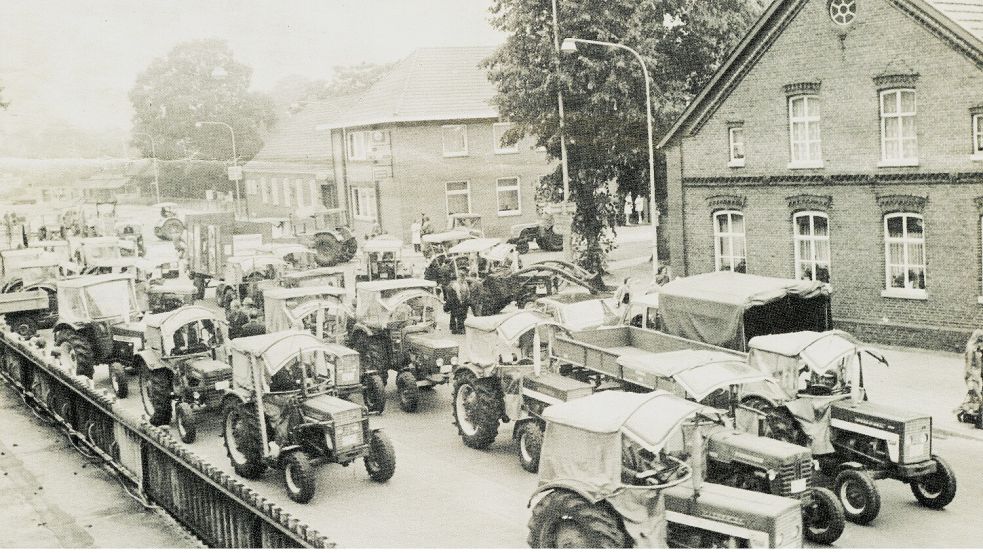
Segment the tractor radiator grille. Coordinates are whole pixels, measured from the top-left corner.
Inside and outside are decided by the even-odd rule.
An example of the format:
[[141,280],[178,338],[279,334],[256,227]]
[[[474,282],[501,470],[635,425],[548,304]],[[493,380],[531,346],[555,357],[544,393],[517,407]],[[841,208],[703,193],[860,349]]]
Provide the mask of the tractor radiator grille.
[[[811,459],[804,459],[793,464],[788,464],[780,468],[777,477],[780,482],[781,495],[788,497],[798,497],[803,499],[807,498],[808,488],[811,484],[812,474],[812,463]],[[804,478],[806,489],[798,489],[794,492],[792,489],[793,482]]]
[[203,400],[208,401],[222,398],[227,391],[224,389],[216,389],[215,384],[222,381],[231,382],[232,376],[232,372],[230,368],[228,371],[209,371],[200,375],[197,386],[201,392]]

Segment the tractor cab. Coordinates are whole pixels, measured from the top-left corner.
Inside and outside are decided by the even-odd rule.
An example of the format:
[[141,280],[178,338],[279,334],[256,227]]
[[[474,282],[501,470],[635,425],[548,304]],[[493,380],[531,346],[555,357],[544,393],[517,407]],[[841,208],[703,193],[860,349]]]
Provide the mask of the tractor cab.
[[135,257],[136,247],[133,243],[125,241],[113,236],[102,236],[98,237],[86,237],[71,239],[69,241],[72,261],[84,267],[92,266],[104,260],[125,257]]
[[19,288],[43,282],[52,282],[62,276],[61,261],[57,256],[40,248],[24,248],[26,249],[0,251],[0,276],[2,274],[3,292],[14,291]]
[[[452,264],[455,270],[455,275],[463,272],[465,276],[476,277],[484,276],[491,270],[490,261],[486,256],[494,249],[502,245],[500,239],[494,238],[469,238],[449,248],[447,252],[447,258]],[[499,255],[496,259],[501,258],[501,252],[495,252]]]
[[345,272],[343,269],[328,267],[319,267],[302,271],[291,272],[282,276],[281,281],[283,287],[288,288],[313,287],[323,286],[341,288],[345,288]]
[[309,287],[287,288],[277,287],[264,290],[264,313],[267,332],[273,332],[293,328],[307,330],[320,339],[334,343],[343,343],[347,336],[347,328],[355,315],[345,303],[346,291],[342,288],[326,286],[311,286]]
[[475,213],[456,213],[449,216],[448,230],[453,231],[457,230],[465,232],[471,236],[476,238],[480,237],[484,237],[484,233],[482,229],[482,215]]
[[356,319],[366,326],[377,329],[401,329],[408,326],[423,326],[436,328],[436,314],[444,305],[434,293],[436,282],[419,279],[397,279],[385,281],[365,282],[356,284]]
[[270,256],[279,257],[288,271],[299,271],[311,269],[318,266],[315,260],[316,252],[300,244],[271,243],[273,244],[263,244],[257,247],[255,252],[259,254],[269,254]]
[[[226,360],[228,356],[226,350],[228,339],[228,329],[225,320],[209,309],[199,306],[189,305],[170,311],[145,316],[143,320],[145,327],[145,352],[157,361],[167,361],[172,362],[188,356],[204,356],[219,360]],[[214,386],[211,390],[222,390],[228,387],[229,381],[222,385]],[[147,362],[148,367],[156,367],[156,362]]]
[[406,271],[401,262],[403,243],[401,239],[388,235],[380,235],[367,240],[362,246],[363,258],[365,265],[363,274],[356,275],[357,280],[366,280],[370,281],[381,280],[392,280],[407,276]]
[[[613,547],[665,547],[667,543],[677,546],[714,547],[798,548],[802,543],[802,517],[798,500],[702,482],[705,441],[699,429],[714,416],[702,406],[662,392],[639,394],[617,391],[606,391],[546,408],[541,416],[547,421],[539,468],[540,482],[532,498],[545,494],[536,504],[530,522],[530,544],[534,547],[589,547],[599,540]],[[577,521],[598,520],[586,513],[604,513],[605,528]],[[561,524],[571,518],[572,524]]]
[[135,255],[142,256],[146,252],[144,244],[143,231],[143,227],[141,223],[133,222],[118,222],[114,225],[114,229],[113,235],[121,240],[134,245],[136,250]]
[[59,317],[62,321],[84,323],[95,321],[106,323],[120,322],[139,319],[140,312],[137,307],[134,286],[134,276],[125,274],[109,274],[105,275],[88,275],[59,282],[57,292]]
[[229,306],[232,300],[250,297],[260,305],[262,301],[262,295],[261,290],[274,286],[278,277],[286,273],[288,265],[282,257],[266,253],[257,253],[227,257],[223,277],[216,287],[216,295],[220,306],[225,307]]
[[544,313],[558,323],[573,331],[589,330],[601,327],[618,325],[619,317],[610,304],[612,298],[588,292],[563,292],[558,294],[535,299],[533,308]]
[[659,293],[655,292],[639,296],[632,296],[625,311],[622,324],[650,330],[659,330],[660,328],[658,309],[659,309]]
[[[538,327],[553,330],[557,329],[555,322],[539,312],[530,310],[522,310],[492,316],[470,317],[465,322],[465,355],[471,364],[488,369],[493,369],[497,366],[525,365],[531,374],[536,356],[534,333]],[[540,360],[548,359],[549,334],[540,334]],[[480,377],[492,374],[486,370],[481,372]]]

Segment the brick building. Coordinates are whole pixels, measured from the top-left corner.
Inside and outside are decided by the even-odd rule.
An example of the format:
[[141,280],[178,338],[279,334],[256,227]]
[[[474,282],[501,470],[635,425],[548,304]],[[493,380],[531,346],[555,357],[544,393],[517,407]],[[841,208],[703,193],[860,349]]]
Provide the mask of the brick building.
[[837,326],[874,341],[959,349],[971,329],[983,326],[983,262],[981,258],[983,203],[983,2],[963,0],[775,0],[661,142],[667,158],[668,208],[664,227],[669,234],[672,267],[678,275],[733,269],[765,275],[828,280],[834,292],[833,315]]
[[352,103],[339,118],[321,127],[330,130],[335,177],[348,190],[347,202],[358,233],[362,234],[378,222],[386,231],[409,240],[409,226],[425,212],[433,222],[436,231],[444,227],[449,213],[472,212],[482,214],[484,230],[492,236],[506,236],[512,224],[536,220],[535,187],[541,177],[551,171],[543,151],[537,151],[528,138],[511,147],[502,147],[499,142],[509,123],[500,122],[496,108],[490,102],[496,90],[479,64],[494,51],[490,47],[419,49],[396,65],[393,70]]

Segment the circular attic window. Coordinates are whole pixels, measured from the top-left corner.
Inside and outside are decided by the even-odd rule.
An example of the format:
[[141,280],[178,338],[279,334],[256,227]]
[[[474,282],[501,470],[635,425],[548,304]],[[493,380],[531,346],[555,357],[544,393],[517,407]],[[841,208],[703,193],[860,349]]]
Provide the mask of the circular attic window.
[[856,0],[831,0],[829,3],[829,14],[832,21],[840,25],[849,25],[855,18],[857,10],[856,4]]

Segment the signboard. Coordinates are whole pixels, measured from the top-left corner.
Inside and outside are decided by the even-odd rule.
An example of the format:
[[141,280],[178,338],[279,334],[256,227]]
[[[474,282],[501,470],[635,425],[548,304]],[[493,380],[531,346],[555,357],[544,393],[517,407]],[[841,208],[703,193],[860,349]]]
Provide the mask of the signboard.
[[228,179],[234,181],[238,181],[242,179],[242,167],[237,165],[228,167]]

